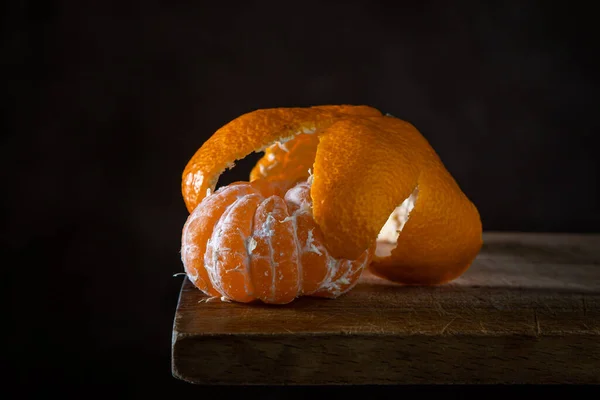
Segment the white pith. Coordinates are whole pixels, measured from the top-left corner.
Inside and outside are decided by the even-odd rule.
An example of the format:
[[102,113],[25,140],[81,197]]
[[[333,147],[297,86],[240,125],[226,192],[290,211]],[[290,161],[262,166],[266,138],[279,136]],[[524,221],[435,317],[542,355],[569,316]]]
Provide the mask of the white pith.
[[390,256],[393,249],[397,243],[400,234],[409,218],[418,197],[418,186],[390,215],[388,219],[382,228],[378,236],[377,241],[391,244],[394,246],[387,246],[378,248],[377,255],[379,257],[386,257]]

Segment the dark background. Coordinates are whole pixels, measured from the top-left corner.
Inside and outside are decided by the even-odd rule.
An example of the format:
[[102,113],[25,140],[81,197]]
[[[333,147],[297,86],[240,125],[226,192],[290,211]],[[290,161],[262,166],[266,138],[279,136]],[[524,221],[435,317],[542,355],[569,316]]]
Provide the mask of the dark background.
[[[367,104],[413,123],[429,140],[464,191],[478,207],[486,230],[594,232],[600,222],[595,136],[599,131],[596,50],[591,44],[595,28],[594,13],[572,2],[508,1],[491,6],[478,1],[447,2],[443,1],[402,2],[362,1],[332,3],[306,2],[152,2],[10,1],[2,6],[2,63],[5,73],[0,170],[2,174],[2,254],[10,317],[6,324],[2,367],[7,381],[25,389],[118,387],[120,393],[155,393],[159,390],[205,396],[236,392],[195,388],[170,377],[170,347],[172,320],[182,279],[171,274],[183,271],[179,257],[180,233],[187,214],[180,192],[180,177],[186,163],[203,141],[222,125],[241,114],[258,108],[328,104]],[[246,178],[255,156],[221,178],[223,183]],[[275,390],[270,396],[310,395],[317,389]],[[362,394],[394,388],[362,388]],[[244,389],[244,395],[260,393],[255,389]]]

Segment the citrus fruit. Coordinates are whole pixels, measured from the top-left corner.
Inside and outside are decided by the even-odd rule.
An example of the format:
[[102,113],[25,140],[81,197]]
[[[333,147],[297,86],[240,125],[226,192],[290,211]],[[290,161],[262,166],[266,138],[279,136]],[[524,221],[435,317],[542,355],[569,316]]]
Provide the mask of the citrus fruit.
[[[294,289],[289,277],[299,273],[292,266],[302,255],[293,255],[294,247],[287,234],[286,222],[278,226],[276,241],[285,255],[277,264],[285,265],[284,279],[275,296],[268,297],[259,276],[251,275],[232,281],[231,288],[218,282],[225,274],[209,274],[215,263],[205,254],[227,247],[229,242],[215,242],[218,222],[227,212],[234,212],[236,226],[247,234],[252,224],[266,224],[269,215],[287,218],[296,211],[289,197],[301,190],[310,202],[310,226],[324,252],[341,265],[352,264],[350,276],[355,277],[356,264],[364,258],[373,272],[381,277],[406,284],[435,284],[447,282],[461,275],[470,265],[481,247],[481,222],[477,209],[461,190],[429,143],[413,125],[367,106],[320,106],[305,108],[282,108],[259,110],[242,115],[221,128],[203,144],[186,166],[181,180],[184,200],[191,214],[184,229],[183,243],[193,254],[182,255],[189,276],[192,270],[196,286],[213,296],[219,294],[238,301],[257,299],[273,302],[288,302],[291,295],[324,293],[335,297],[339,291],[324,291],[309,278],[309,291],[300,284]],[[264,150],[265,154],[251,171],[249,183],[238,183],[213,194],[220,173],[251,152]],[[302,271],[312,270],[314,261],[302,262]],[[380,245],[374,256],[370,255],[378,240]],[[232,265],[240,262],[241,258],[230,258]],[[257,244],[267,239],[258,235]],[[224,196],[232,190],[240,194]],[[239,217],[242,212],[254,217]],[[239,198],[247,198],[244,203],[238,203]],[[265,265],[258,270],[271,268]]]

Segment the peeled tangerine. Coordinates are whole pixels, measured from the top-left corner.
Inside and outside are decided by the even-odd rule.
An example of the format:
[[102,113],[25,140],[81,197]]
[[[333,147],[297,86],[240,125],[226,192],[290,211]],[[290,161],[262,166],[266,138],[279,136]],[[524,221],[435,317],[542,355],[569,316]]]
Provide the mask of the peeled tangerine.
[[[190,213],[183,229],[181,254],[186,273],[195,286],[208,295],[240,302],[261,301],[274,304],[285,304],[302,295],[334,298],[352,289],[367,264],[374,274],[396,282],[408,284],[440,284],[457,278],[468,268],[481,248],[482,228],[478,211],[460,189],[426,139],[410,124],[366,106],[318,106],[306,108],[282,108],[259,110],[242,115],[221,128],[197,151],[184,170],[182,185],[183,198]],[[252,171],[249,182],[239,182],[214,190],[220,175],[236,161],[255,151],[265,152]]]

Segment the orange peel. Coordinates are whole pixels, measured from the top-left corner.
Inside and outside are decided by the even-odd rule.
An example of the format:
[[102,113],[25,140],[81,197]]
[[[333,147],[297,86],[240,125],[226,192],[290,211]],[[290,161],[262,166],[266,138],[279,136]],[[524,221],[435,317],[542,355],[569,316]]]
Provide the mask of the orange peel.
[[187,165],[182,176],[182,192],[188,210],[192,212],[201,201],[212,193],[222,172],[252,152],[266,151],[250,174],[250,181],[279,182],[281,194],[307,178],[312,171],[312,184],[310,190],[313,217],[323,234],[325,246],[334,258],[356,260],[379,239],[390,242],[387,254],[378,253],[369,267],[375,274],[394,281],[409,284],[436,284],[449,281],[459,276],[469,267],[482,245],[482,227],[478,210],[462,191],[428,142],[413,125],[367,106],[318,106],[306,108],[279,108],[259,110],[242,115],[222,127],[198,149]]

